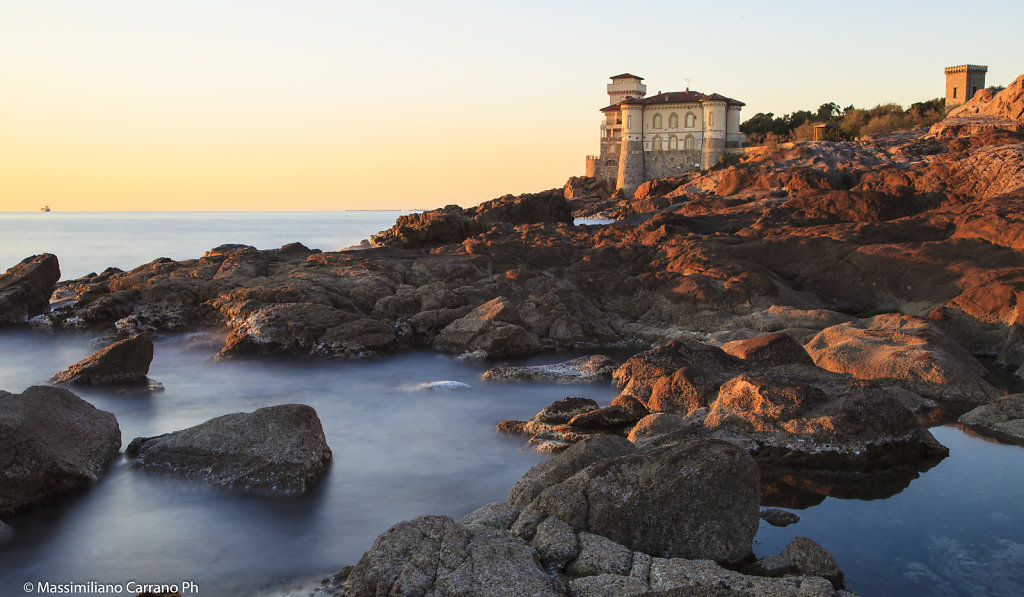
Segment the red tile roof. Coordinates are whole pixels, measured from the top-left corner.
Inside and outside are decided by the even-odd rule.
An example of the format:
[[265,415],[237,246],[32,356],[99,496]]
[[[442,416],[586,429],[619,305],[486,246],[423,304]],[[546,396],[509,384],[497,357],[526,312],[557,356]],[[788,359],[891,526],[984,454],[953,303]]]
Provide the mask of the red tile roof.
[[616,75],[609,78],[611,79],[632,78],[634,79],[643,80],[643,77],[641,77],[627,73],[622,73],[624,74]]
[[[666,92],[643,98],[628,98],[620,103],[640,104],[647,105],[681,103],[693,103],[711,101],[722,101],[732,106],[745,106],[743,102],[715,93],[709,95],[694,91],[685,91],[683,92]],[[602,112],[611,111],[620,109],[620,104],[614,104],[601,109]]]

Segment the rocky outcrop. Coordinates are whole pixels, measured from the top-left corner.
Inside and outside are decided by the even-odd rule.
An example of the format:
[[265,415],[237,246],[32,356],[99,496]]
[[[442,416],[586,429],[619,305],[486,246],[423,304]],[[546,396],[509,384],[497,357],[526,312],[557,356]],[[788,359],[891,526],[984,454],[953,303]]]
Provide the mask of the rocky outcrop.
[[145,332],[113,343],[51,377],[50,382],[56,384],[145,384],[148,380],[147,376],[154,352],[153,338],[151,333]]
[[536,552],[522,540],[502,531],[476,525],[462,525],[444,516],[426,516],[395,525],[379,537],[349,573],[340,594],[352,597],[383,595],[501,595],[532,597],[565,595],[560,584],[541,567]]
[[572,215],[561,188],[543,192],[516,196],[506,195],[481,204],[475,208],[465,209],[452,204],[441,209],[400,216],[392,228],[372,236],[370,240],[374,245],[401,248],[420,248],[459,242],[503,224],[511,226],[544,223],[561,223],[572,224]]
[[[749,555],[758,517],[757,470],[752,458],[743,451],[725,442],[700,441],[687,445],[665,447],[596,461],[562,481],[546,486],[526,505],[520,521],[539,513],[561,519],[577,530],[597,534],[637,551],[691,558],[707,558],[725,562],[738,562]],[[509,498],[512,503],[523,503],[520,492],[514,486]]]
[[174,474],[224,487],[288,494],[305,492],[324,471],[333,456],[327,445],[319,418],[311,407],[297,404],[286,404],[258,409],[251,413],[235,413],[214,418],[194,427],[159,436],[134,438],[124,452],[131,465],[148,471]]
[[96,482],[107,464],[117,455],[121,445],[120,429],[113,414],[97,409],[66,389],[34,385],[18,395],[0,390],[0,515],[5,515],[39,501]]
[[1014,394],[999,398],[988,404],[980,406],[959,417],[959,423],[968,427],[980,434],[996,438],[1002,441],[1020,445],[1024,445],[1024,394]]
[[805,346],[817,366],[831,371],[850,374],[859,379],[880,380],[893,385],[899,385],[924,396],[941,400],[979,403],[992,401],[1000,392],[986,381],[987,371],[966,350],[922,318],[896,314],[885,314],[861,321],[848,323],[824,329]]
[[763,508],[760,513],[760,518],[764,520],[770,525],[778,527],[785,527],[800,521],[799,516],[790,512],[776,508]]
[[620,364],[604,355],[594,355],[587,357],[581,357],[569,361],[547,365],[525,366],[513,366],[495,367],[484,372],[483,379],[490,381],[537,381],[550,383],[569,384],[591,383],[611,379],[612,373]]
[[523,327],[523,322],[516,309],[506,297],[498,297],[481,305],[465,316],[454,321],[441,330],[435,341],[435,347],[452,352],[467,351],[472,352],[479,351],[490,357],[500,358],[533,354],[541,351],[541,344],[537,335]]
[[828,579],[836,589],[844,588],[843,574],[832,555],[820,545],[808,537],[795,537],[783,550],[780,554],[768,556],[744,568],[743,573],[761,576],[777,577],[790,576],[814,576]]
[[60,271],[57,257],[48,253],[29,257],[7,270],[0,278],[0,325],[23,323],[35,316],[49,311],[49,300],[60,277]]

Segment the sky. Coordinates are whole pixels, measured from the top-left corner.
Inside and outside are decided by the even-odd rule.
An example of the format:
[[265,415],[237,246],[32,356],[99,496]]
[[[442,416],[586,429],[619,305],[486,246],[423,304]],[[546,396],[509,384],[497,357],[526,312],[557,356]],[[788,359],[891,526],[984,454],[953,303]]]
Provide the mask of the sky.
[[569,176],[583,175],[585,155],[598,151],[599,109],[608,103],[605,88],[609,77],[626,71],[645,77],[649,94],[690,88],[744,100],[743,120],[761,111],[782,114],[828,102],[866,107],[889,102],[906,104],[944,95],[943,67],[967,63],[989,65],[987,84],[1007,84],[1024,72],[1024,49],[1018,30],[1024,19],[1024,2],[1004,0],[828,3],[778,0],[717,2],[483,1],[173,0],[0,0],[0,211],[36,211],[44,204],[61,211],[422,209],[454,203],[469,206],[508,193],[518,194],[562,186]]

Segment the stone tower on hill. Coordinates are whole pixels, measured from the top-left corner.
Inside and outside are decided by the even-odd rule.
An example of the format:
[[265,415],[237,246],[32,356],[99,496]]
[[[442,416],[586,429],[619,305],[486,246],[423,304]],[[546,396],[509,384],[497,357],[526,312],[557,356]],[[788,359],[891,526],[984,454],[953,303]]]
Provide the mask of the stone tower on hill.
[[604,182],[613,183],[616,189],[630,195],[645,181],[681,173],[692,169],[713,167],[731,148],[738,148],[744,139],[739,130],[740,111],[744,103],[715,93],[707,94],[689,90],[661,93],[648,97],[642,77],[626,73],[611,77],[612,82],[606,86],[611,105],[601,109],[604,116],[600,129],[600,154],[586,157],[586,174]]
[[985,87],[985,78],[988,66],[973,65],[967,64],[958,66],[948,67],[944,69],[946,77],[946,86],[945,105],[949,107],[961,104],[971,99],[976,92]]

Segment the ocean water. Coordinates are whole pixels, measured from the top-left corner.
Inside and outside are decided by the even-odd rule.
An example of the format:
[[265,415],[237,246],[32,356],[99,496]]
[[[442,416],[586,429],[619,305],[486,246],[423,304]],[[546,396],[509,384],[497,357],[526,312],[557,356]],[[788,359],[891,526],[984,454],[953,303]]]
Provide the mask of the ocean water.
[[[496,434],[493,425],[503,419],[528,418],[550,402],[569,395],[586,396],[606,405],[616,393],[610,385],[487,384],[479,379],[487,364],[464,362],[432,352],[413,352],[370,361],[344,362],[279,359],[230,362],[212,362],[219,338],[204,333],[158,337],[150,376],[166,385],[166,391],[149,395],[124,394],[101,388],[76,389],[85,400],[117,415],[125,446],[132,438],[179,430],[219,415],[295,401],[316,408],[335,458],[327,474],[310,494],[280,498],[245,494],[132,470],[117,459],[97,485],[9,518],[14,538],[0,545],[0,595],[20,595],[25,582],[99,582],[196,583],[207,596],[253,594],[278,583],[330,574],[357,561],[378,534],[394,523],[425,514],[462,515],[489,502],[504,499],[515,479],[545,456],[523,449],[521,440]],[[833,552],[851,588],[864,595],[1017,595],[1024,584],[1024,508],[1024,449],[979,438],[951,425],[932,429],[938,440],[950,448],[951,456],[886,499],[858,500],[831,497],[798,512],[801,522],[783,529],[762,525],[754,549],[759,556],[778,552],[793,536],[809,536]],[[226,241],[269,248],[295,241],[326,250],[351,245],[393,222],[396,212],[343,212],[316,214],[0,214],[0,257],[6,267],[35,252],[56,252],[66,279],[113,265],[128,269],[159,256],[190,258]],[[92,352],[87,333],[0,329],[0,389],[19,392]],[[470,391],[413,392],[412,385],[441,379],[465,382]],[[538,355],[526,363],[556,362],[574,357],[576,353]]]

